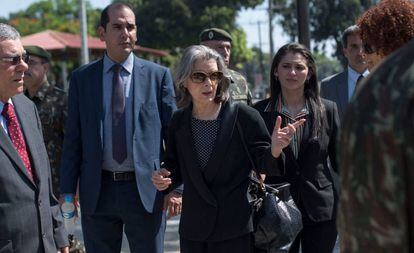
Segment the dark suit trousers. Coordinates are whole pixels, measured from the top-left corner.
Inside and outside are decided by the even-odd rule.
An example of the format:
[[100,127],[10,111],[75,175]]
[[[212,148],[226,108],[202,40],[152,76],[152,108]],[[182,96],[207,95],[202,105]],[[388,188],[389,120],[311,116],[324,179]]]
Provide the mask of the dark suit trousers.
[[243,253],[252,253],[252,234],[248,233],[250,234],[245,235],[232,239],[224,241],[214,242],[204,242],[187,240],[184,238],[180,237],[180,243],[181,253],[228,253],[232,252]]
[[336,242],[337,234],[336,224],[335,220],[330,220],[332,221],[318,222],[314,223],[310,222],[309,223],[304,221],[304,226],[302,230],[298,235],[291,247],[289,253],[299,253],[299,246],[301,245],[302,249],[301,253],[332,253]]
[[125,231],[129,244],[130,249],[132,253],[162,253],[165,228],[165,216],[161,210],[162,201],[159,207],[154,207],[154,210],[160,210],[153,213],[148,213],[143,206],[138,191],[135,180],[118,182],[115,182],[103,176],[99,201],[95,213],[91,214],[82,214],[82,227],[86,250],[89,253],[115,253],[120,252],[122,241],[123,231]]

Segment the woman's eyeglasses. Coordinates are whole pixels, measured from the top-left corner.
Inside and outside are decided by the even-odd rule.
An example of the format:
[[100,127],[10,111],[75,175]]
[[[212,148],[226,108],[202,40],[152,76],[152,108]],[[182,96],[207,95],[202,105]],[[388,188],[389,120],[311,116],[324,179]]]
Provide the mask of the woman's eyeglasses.
[[31,57],[27,54],[22,54],[24,55],[20,55],[11,57],[0,57],[0,60],[5,62],[9,62],[12,65],[18,65],[22,60],[26,63],[28,63],[30,58]]
[[209,78],[211,82],[216,82],[220,81],[223,77],[223,73],[219,71],[217,71],[209,74],[202,72],[195,72],[190,75],[192,82],[197,83],[204,83],[207,78]]
[[364,52],[367,54],[372,54],[376,52],[376,50],[368,44],[366,43],[364,43],[363,46]]

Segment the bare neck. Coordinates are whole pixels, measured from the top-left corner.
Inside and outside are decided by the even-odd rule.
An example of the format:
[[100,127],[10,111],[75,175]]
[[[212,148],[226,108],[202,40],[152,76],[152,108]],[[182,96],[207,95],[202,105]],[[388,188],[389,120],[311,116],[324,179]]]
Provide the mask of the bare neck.
[[211,103],[203,104],[199,104],[195,103],[193,104],[192,115],[196,118],[202,120],[212,120],[217,119],[218,116],[220,111],[221,105],[221,103],[218,104],[212,101]]
[[305,98],[303,92],[301,93],[296,92],[298,91],[284,91],[283,94],[284,105],[286,106],[290,113],[291,113],[294,115],[296,115],[301,110],[302,110],[305,104]]

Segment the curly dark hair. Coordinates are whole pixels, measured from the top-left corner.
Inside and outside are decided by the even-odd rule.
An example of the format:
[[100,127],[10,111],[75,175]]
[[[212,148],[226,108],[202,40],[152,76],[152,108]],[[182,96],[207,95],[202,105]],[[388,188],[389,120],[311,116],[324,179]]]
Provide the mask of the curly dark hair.
[[360,28],[362,41],[375,49],[379,55],[385,57],[402,46],[414,37],[414,3],[409,0],[384,0],[372,7],[360,16],[356,23]]

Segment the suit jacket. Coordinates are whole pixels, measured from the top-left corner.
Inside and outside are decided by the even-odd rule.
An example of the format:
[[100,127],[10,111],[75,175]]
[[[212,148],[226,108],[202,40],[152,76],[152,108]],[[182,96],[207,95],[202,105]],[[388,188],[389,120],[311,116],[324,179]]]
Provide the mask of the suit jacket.
[[[283,148],[284,157],[285,175],[280,178],[274,178],[274,183],[288,182],[292,185],[290,189],[293,198],[304,216],[309,218],[312,221],[317,222],[335,219],[336,215],[337,201],[337,191],[333,186],[333,180],[332,169],[337,172],[336,153],[336,138],[339,126],[339,120],[336,103],[322,98],[322,102],[325,107],[325,112],[322,116],[326,119],[326,124],[318,137],[313,137],[311,131],[313,122],[308,117],[306,122],[297,160],[290,147]],[[259,102],[254,106],[261,114],[269,130],[273,130],[276,119],[279,114],[274,110],[264,110],[270,106],[270,98]]]
[[63,226],[62,218],[57,200],[52,194],[50,168],[46,150],[43,139],[40,119],[34,104],[22,94],[11,97],[26,143],[27,150],[30,158],[36,182],[32,182],[19,155],[5,131],[0,126],[0,252],[24,253],[29,252],[56,252],[58,248],[69,245],[66,232]]
[[346,69],[345,71],[328,77],[322,80],[321,85],[321,96],[326,99],[333,101],[337,104],[339,116],[341,120],[345,114],[349,99],[348,88],[348,72]]
[[279,174],[279,160],[272,157],[270,147],[270,137],[263,121],[259,114],[253,109],[242,103],[234,105],[224,103],[220,114],[221,122],[214,148],[203,173],[199,166],[191,129],[192,106],[181,109],[175,113],[171,122],[165,156],[165,166],[171,172],[172,184],[168,190],[172,190],[179,185],[184,184],[182,211],[179,230],[181,236],[189,240],[202,241],[221,241],[243,235],[253,231],[250,206],[247,197],[247,191],[249,183],[249,175],[253,167],[247,156],[241,140],[241,136],[235,125],[238,120],[244,129],[244,136],[246,144],[257,168],[268,173]]
[[[80,202],[82,207],[82,212],[91,213],[95,211],[100,192],[103,155],[103,83],[102,79],[103,65],[103,58],[78,69],[73,72],[70,84],[68,103],[68,118],[66,123],[61,171],[61,193],[75,193],[78,180],[79,179]],[[143,205],[148,212],[152,212],[156,209],[161,212],[161,208],[154,208],[155,204],[161,207],[162,195],[158,194],[151,180],[152,172],[160,167],[160,158],[163,148],[162,143],[166,136],[167,126],[175,109],[174,88],[169,70],[154,63],[134,57],[134,64],[131,85],[134,85],[133,90],[133,159],[138,190]]]

